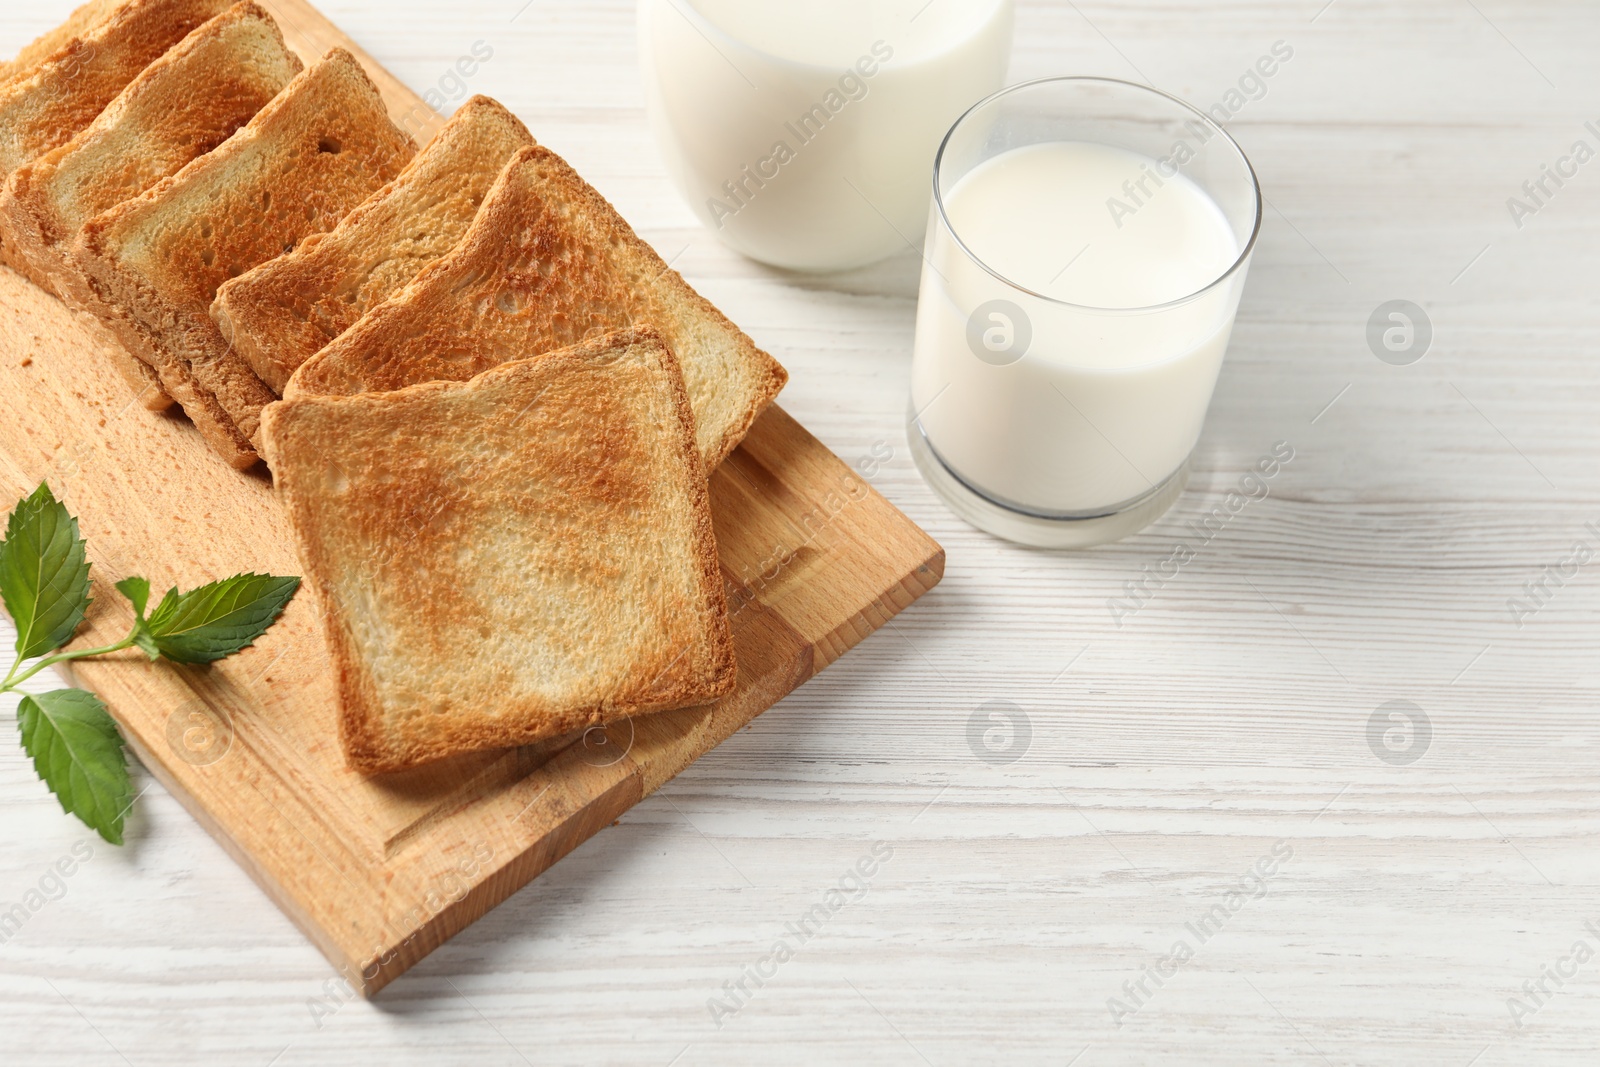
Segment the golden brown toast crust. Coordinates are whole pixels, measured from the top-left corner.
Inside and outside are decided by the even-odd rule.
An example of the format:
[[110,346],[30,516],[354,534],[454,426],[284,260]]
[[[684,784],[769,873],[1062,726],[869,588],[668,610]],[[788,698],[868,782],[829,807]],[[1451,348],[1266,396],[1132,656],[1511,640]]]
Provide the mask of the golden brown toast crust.
[[90,0],[72,11],[64,22],[23,47],[14,59],[0,64],[0,88],[29,71],[43,61],[70,45],[73,40],[80,38],[104,20],[121,0]]
[[296,535],[307,580],[323,607],[341,700],[340,733],[351,766],[366,773],[390,771],[474,749],[527,744],[637,714],[707,702],[733,691],[737,674],[705,479],[680,368],[657,334],[639,329],[608,336],[541,357],[505,363],[466,382],[433,382],[389,393],[287,400],[268,408],[263,426],[268,458]]
[[353,325],[372,308],[403,288],[425,267],[453,249],[468,229],[491,186],[517,150],[534,142],[524,125],[499,103],[478,95],[467,101],[397,178],[359,207],[328,234],[306,240],[290,254],[264,264],[222,285],[211,312],[222,332],[269,387],[280,394],[297,367]]
[[224,11],[235,0],[131,0],[69,39],[65,46],[28,71],[0,86],[0,174],[8,174],[20,165],[65,142],[90,123],[141,71],[200,25]]
[[90,125],[66,143],[14,171],[0,196],[0,230],[28,263],[30,278],[47,289],[69,297],[70,278],[60,283],[52,275],[71,274],[66,253],[79,229],[92,218],[136,196],[226,141],[303,70],[300,61],[287,47],[275,20],[252,0],[243,0],[198,28],[140,73]]
[[391,123],[375,86],[350,53],[337,48],[300,75],[228,141],[149,190],[86,223],[71,254],[103,302],[116,308],[108,322],[131,349],[157,367],[164,386],[184,407],[214,449],[237,468],[253,465],[260,409],[276,398],[224,339],[208,311],[222,282],[293,248],[302,238],[332,228],[352,209],[397,174],[415,153],[414,143]]
[[455,251],[423,271],[410,286],[376,309],[296,371],[285,395],[380,391],[432,380],[464,380],[504,361],[561,348],[602,332],[637,325],[656,327],[680,360],[697,420],[697,439],[709,470],[730,453],[788,378],[783,368],[697,293],[636,234],[603,197],[550,150],[537,146],[521,150],[498,180],[470,230]]
[[[103,112],[71,141],[16,169],[0,195],[0,236],[20,259],[30,279],[75,307],[103,320],[108,313],[68,256],[72,240],[87,220],[134,197],[216,147],[245,124],[302,70],[301,62],[286,46],[276,22],[252,0],[243,0],[189,34],[135,78]],[[153,368],[118,345],[111,346],[119,369],[148,409],[161,410],[172,403]]]
[[[92,0],[73,11],[65,23],[25,47],[14,61],[0,68],[0,183],[15,166],[69,139],[98,114],[104,104],[147,65],[194,28],[225,8],[229,0],[140,0],[131,4],[112,0]],[[161,411],[171,403],[152,370],[113,346],[118,369],[148,408]],[[0,233],[0,261],[39,282],[43,279],[30,273],[31,263]]]

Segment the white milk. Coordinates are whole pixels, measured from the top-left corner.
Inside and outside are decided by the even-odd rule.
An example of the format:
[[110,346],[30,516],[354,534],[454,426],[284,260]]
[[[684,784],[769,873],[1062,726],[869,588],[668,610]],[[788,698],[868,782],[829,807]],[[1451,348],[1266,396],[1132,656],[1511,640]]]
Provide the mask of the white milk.
[[759,260],[797,269],[842,269],[882,258],[919,241],[924,230],[936,147],[961,112],[1002,85],[1012,37],[1012,0],[641,0],[638,20],[647,108],[670,173],[696,213],[732,247]]
[[[1009,150],[978,165],[945,193],[950,226],[981,262],[1034,296],[1007,285],[965,256],[937,217],[933,219],[918,313],[912,401],[931,446],[959,477],[993,499],[1043,515],[1100,514],[1151,491],[1178,470],[1195,446],[1225,350],[1244,272],[1189,301],[1160,311],[1147,309],[1195,294],[1228,270],[1241,251],[1226,218],[1213,199],[1182,174],[1162,178],[1154,161],[1124,149],[1082,142],[1053,142]],[[1032,338],[1020,360],[1014,353],[1029,331]],[[1010,301],[1011,308],[982,309],[994,300]]]

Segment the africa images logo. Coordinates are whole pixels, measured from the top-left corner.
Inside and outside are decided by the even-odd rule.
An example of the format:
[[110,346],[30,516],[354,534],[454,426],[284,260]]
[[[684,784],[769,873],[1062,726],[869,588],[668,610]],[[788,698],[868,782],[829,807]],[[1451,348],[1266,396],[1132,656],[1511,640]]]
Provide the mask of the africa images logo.
[[742,967],[736,978],[724,981],[720,993],[707,998],[706,1006],[712,1021],[720,1030],[730,1018],[737,1015],[801,948],[821,932],[824,925],[848,906],[865,898],[871,886],[871,880],[894,855],[894,848],[885,841],[877,841],[845,871],[831,887],[796,920],[786,923],[783,934],[773,941],[768,952],[755,961]]

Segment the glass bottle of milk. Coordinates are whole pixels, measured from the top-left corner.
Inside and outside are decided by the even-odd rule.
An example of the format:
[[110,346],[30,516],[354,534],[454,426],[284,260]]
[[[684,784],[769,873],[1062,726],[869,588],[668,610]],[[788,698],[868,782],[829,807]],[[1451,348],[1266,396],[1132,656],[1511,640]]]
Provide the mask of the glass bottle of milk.
[[919,244],[931,192],[933,160],[941,138],[963,111],[1001,86],[1009,60],[1013,22],[1013,0],[641,0],[638,27],[649,117],[673,180],[700,218],[728,244],[754,259],[796,270],[834,270],[859,266]]

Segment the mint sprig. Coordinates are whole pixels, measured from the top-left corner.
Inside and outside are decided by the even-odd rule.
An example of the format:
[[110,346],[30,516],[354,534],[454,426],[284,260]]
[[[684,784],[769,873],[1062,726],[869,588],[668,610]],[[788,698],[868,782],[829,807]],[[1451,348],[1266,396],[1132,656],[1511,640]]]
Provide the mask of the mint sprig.
[[[182,594],[173,587],[147,617],[150,583],[142,577],[128,577],[115,584],[134,609],[135,623],[128,636],[113,645],[67,652],[57,651],[72,638],[91,603],[89,565],[76,520],[44,484],[12,510],[0,551],[0,599],[17,627],[16,659],[0,684],[0,693],[15,692],[25,680],[55,664],[138,647],[152,661],[162,657],[178,663],[210,663],[247,648],[273,625],[298,588],[300,579],[243,573]],[[112,844],[121,844],[130,791],[123,740],[112,717],[96,696],[81,689],[63,689],[41,695],[24,695],[17,712],[22,744],[40,776],[68,814],[73,814]],[[24,670],[23,661],[45,656]]]

